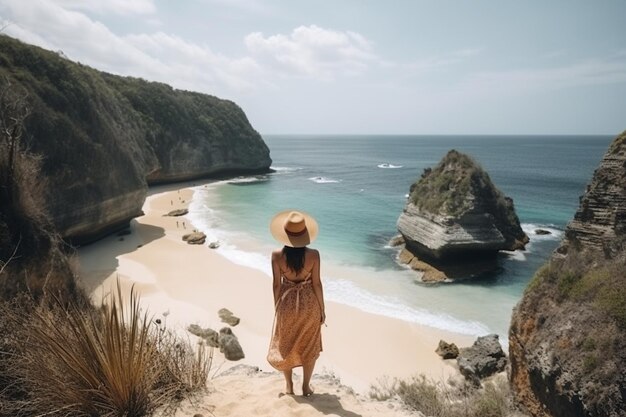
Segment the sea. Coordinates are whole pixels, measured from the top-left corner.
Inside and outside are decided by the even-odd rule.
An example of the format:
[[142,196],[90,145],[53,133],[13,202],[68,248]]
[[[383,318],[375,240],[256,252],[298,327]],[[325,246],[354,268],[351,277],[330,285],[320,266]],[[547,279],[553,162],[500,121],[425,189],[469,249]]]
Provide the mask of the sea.
[[[271,153],[273,173],[239,178],[196,186],[189,216],[193,224],[207,234],[209,242],[218,240],[221,245],[217,250],[231,261],[264,271],[268,277],[268,298],[271,294],[269,253],[278,246],[269,233],[269,222],[274,214],[285,209],[302,210],[314,216],[320,225],[319,237],[311,246],[321,251],[321,269],[325,298],[369,312],[470,336],[480,336],[490,333],[498,334],[503,345],[507,346],[507,337],[512,311],[535,272],[544,264],[562,239],[565,228],[577,209],[580,197],[612,140],[613,136],[554,136],[460,135],[456,136],[400,135],[263,135]],[[389,240],[397,234],[396,222],[406,202],[410,187],[427,167],[434,167],[451,148],[468,154],[486,170],[497,188],[513,199],[522,227],[531,239],[525,251],[500,252],[497,270],[471,279],[435,284],[425,284],[416,279],[416,274],[395,262],[399,249],[388,246]],[[549,231],[548,235],[536,234],[537,228]]]

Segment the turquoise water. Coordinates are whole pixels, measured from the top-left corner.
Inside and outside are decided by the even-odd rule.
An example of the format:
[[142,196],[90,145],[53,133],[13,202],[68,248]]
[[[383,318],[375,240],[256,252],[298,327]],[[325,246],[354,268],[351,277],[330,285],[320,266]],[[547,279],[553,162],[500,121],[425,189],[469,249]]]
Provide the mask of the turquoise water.
[[[613,137],[604,136],[316,136],[283,135],[263,136],[271,151],[275,173],[263,176],[238,179],[199,189],[190,208],[193,221],[213,238],[223,241],[222,253],[235,261],[269,271],[268,256],[274,244],[268,231],[269,219],[278,211],[289,208],[304,210],[315,216],[320,224],[320,236],[312,246],[321,250],[323,262],[322,270],[327,298],[366,310],[444,329],[474,335],[495,332],[506,338],[511,311],[529,280],[559,243],[563,230],[577,208],[579,198]],[[394,262],[397,251],[385,245],[396,232],[396,221],[403,208],[410,185],[420,176],[424,168],[435,166],[450,148],[470,155],[482,165],[498,188],[513,199],[519,218],[531,241],[526,252],[503,253],[499,260],[499,270],[474,280],[428,286],[415,282],[414,275]],[[538,227],[550,229],[553,235],[539,236],[533,232]]]

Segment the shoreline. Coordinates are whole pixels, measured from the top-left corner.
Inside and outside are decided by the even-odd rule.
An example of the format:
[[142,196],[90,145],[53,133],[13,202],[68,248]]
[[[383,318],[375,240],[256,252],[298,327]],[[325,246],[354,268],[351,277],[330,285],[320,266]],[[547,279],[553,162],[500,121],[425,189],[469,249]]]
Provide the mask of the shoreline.
[[[242,320],[233,330],[240,342],[246,357],[238,362],[226,362],[216,349],[212,374],[243,363],[267,371],[274,371],[265,360],[273,319],[273,306],[270,276],[257,269],[236,264],[208,246],[209,240],[203,245],[188,245],[181,237],[195,228],[187,217],[163,217],[171,210],[189,207],[197,183],[183,184],[152,187],[143,208],[145,214],[131,221],[129,235],[113,235],[78,250],[80,284],[95,301],[101,299],[119,279],[125,292],[133,285],[141,295],[141,303],[156,317],[162,317],[167,327],[195,341],[185,329],[190,323],[218,330],[227,325],[218,319],[217,310],[226,307]],[[440,339],[456,343],[459,347],[470,346],[475,338],[367,312],[327,299],[327,326],[322,329],[324,349],[316,365],[315,373],[331,373],[358,392],[364,393],[382,377],[407,378],[421,373],[439,382],[459,374],[453,361],[444,361],[434,352]]]

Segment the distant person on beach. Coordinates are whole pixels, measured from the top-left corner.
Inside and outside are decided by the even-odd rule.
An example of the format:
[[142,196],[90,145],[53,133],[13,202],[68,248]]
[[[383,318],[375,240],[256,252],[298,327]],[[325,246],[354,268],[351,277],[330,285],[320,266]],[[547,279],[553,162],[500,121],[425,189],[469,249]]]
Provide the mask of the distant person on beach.
[[310,381],[316,361],[322,349],[321,326],[325,321],[325,310],[322,283],[320,277],[320,256],[318,251],[307,247],[318,235],[318,223],[309,215],[303,212],[287,210],[276,214],[270,224],[270,230],[275,239],[284,245],[282,249],[274,251],[271,256],[273,276],[273,291],[275,307],[275,317],[267,360],[276,369],[284,373],[286,384],[286,394],[293,394],[293,368],[302,366],[303,370],[302,394],[309,397],[313,392],[310,385]]

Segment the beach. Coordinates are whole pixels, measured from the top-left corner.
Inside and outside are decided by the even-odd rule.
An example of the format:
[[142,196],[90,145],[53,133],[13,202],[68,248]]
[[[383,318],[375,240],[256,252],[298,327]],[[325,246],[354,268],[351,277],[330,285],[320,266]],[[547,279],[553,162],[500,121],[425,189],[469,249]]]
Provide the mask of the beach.
[[[196,324],[218,330],[226,326],[218,317],[218,309],[228,308],[242,321],[232,329],[244,350],[245,358],[236,362],[227,361],[216,348],[209,384],[210,392],[220,392],[221,402],[226,391],[239,385],[246,385],[242,390],[260,390],[278,401],[283,387],[282,375],[272,369],[265,360],[274,316],[271,277],[259,270],[233,263],[208,246],[208,241],[203,245],[188,245],[181,237],[195,228],[185,216],[175,217],[163,216],[170,211],[187,207],[192,199],[196,184],[152,187],[143,208],[145,214],[131,221],[129,234],[113,235],[78,250],[79,282],[97,304],[113,289],[118,280],[126,293],[133,286],[141,297],[141,303],[155,319],[160,318],[165,326],[195,343],[198,339],[185,330],[188,325]],[[385,377],[407,378],[420,373],[440,382],[459,375],[454,361],[444,361],[434,352],[441,338],[462,347],[474,343],[471,337],[370,313],[336,302],[326,301],[327,327],[322,328],[323,350],[315,369],[314,389],[320,402],[325,391],[348,387],[354,398],[365,398],[371,385]],[[264,376],[251,378],[247,372],[228,372],[231,367],[245,364]],[[237,415],[240,410],[220,411],[218,406],[212,413],[216,415]],[[268,411],[248,415],[273,415]],[[258,388],[250,388],[252,381],[257,381]],[[345,406],[340,396],[336,406]],[[330,385],[324,377],[334,376]],[[301,369],[296,369],[296,375],[301,375]],[[232,383],[243,378],[246,382]],[[206,400],[211,403],[210,393]],[[296,381],[296,395],[299,389]]]

